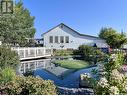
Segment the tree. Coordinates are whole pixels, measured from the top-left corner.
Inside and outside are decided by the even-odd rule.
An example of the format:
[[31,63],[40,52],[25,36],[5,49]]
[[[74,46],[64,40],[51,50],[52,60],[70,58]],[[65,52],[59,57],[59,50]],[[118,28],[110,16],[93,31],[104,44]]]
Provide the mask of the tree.
[[123,32],[119,33],[115,30],[111,28],[102,28],[99,34],[99,37],[105,40],[106,40],[107,44],[112,48],[118,48],[122,47],[126,42],[127,44],[127,38],[125,33]]
[[4,44],[5,43],[10,44],[10,43],[14,45],[17,44],[19,44],[21,46],[25,46],[27,43],[27,38],[33,38],[35,33],[34,22],[34,17],[31,16],[29,11],[25,8],[24,7],[22,2],[21,1],[17,3],[16,4],[14,8],[14,12],[13,14],[9,14],[5,15],[4,14],[0,16],[0,40],[2,40]]
[[6,67],[11,67],[15,68],[20,62],[18,56],[18,54],[14,51],[10,51],[12,50],[8,47],[4,46],[0,46],[0,69],[2,69]]

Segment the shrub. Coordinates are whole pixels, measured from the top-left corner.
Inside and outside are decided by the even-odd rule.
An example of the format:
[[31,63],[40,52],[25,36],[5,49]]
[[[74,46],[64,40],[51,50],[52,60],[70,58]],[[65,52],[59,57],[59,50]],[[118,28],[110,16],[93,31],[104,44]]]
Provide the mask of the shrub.
[[[123,53],[120,53],[116,54],[111,54],[110,57],[108,64],[105,64],[106,71],[110,72],[111,71],[114,69],[119,69],[117,68],[121,67],[121,65],[125,64],[124,54]],[[109,64],[110,62],[110,66]]]
[[40,78],[36,78],[31,76],[27,77],[24,77],[16,76],[14,72],[13,73],[13,69],[7,68],[5,68],[0,74],[0,78],[1,82],[0,85],[0,89],[1,93],[4,93],[4,95],[57,95],[56,88],[52,81],[47,80],[49,81],[47,81]]
[[66,56],[73,55],[73,50],[55,50],[54,53],[55,56]]
[[18,55],[15,51],[11,51],[11,49],[9,47],[5,46],[0,46],[0,67],[1,69],[7,67],[11,67],[15,68],[16,67],[18,63],[20,63],[18,56]]
[[94,85],[94,90],[96,94],[97,95],[127,95],[127,91],[126,87],[127,83],[126,77],[116,69],[115,69],[111,71],[109,76],[104,75],[106,76],[103,77],[99,79],[101,80],[97,81],[97,83],[98,84]]
[[81,56],[85,61],[94,62],[95,65],[97,62],[103,61],[106,55],[107,54],[105,54],[98,49],[90,46],[84,45],[80,45],[82,46],[79,46],[78,50],[77,50],[73,53],[79,54],[77,55],[81,55]]
[[110,58],[108,63],[104,64],[100,64],[104,66],[100,66],[99,68],[98,73],[100,75],[100,79],[98,80],[92,80],[93,82],[93,88],[95,92],[96,95],[127,95],[127,76],[126,76],[121,72],[119,71],[121,71],[120,68],[123,63],[123,58],[122,54],[121,56],[118,54],[112,54]]
[[6,83],[10,81],[14,81],[16,79],[15,74],[15,72],[12,68],[8,67],[0,71],[0,83]]
[[[28,93],[28,95],[56,95],[56,88],[54,84],[52,83],[54,82],[52,82],[48,80],[48,81],[40,79],[41,78],[35,78],[31,76],[27,77],[24,77],[26,78],[20,77],[19,78],[17,81],[21,82],[19,83],[21,87],[23,87],[21,94],[22,93]],[[25,95],[27,94],[22,94]]]

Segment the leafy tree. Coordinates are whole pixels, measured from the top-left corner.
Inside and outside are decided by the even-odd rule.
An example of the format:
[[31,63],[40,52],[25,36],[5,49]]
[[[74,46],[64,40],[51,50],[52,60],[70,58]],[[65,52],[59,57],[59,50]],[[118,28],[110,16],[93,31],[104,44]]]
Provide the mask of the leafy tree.
[[119,33],[115,30],[111,28],[102,28],[99,34],[99,37],[105,40],[107,40],[105,41],[109,44],[107,45],[110,45],[111,48],[118,48],[122,47],[126,42],[127,44],[127,40],[126,35],[124,32]]
[[12,50],[8,47],[4,46],[0,46],[0,68],[2,69],[6,67],[11,67],[15,68],[20,61],[19,62],[18,54],[14,51],[10,51]]
[[22,2],[21,1],[17,3],[16,4],[14,8],[14,13],[12,14],[8,14],[4,15],[4,14],[0,16],[0,40],[1,40],[5,43],[10,44],[10,43],[14,45],[17,44],[19,44],[21,46],[25,46],[27,43],[27,38],[33,38],[35,33],[34,22],[34,17],[31,16],[29,11],[25,8],[24,7]]

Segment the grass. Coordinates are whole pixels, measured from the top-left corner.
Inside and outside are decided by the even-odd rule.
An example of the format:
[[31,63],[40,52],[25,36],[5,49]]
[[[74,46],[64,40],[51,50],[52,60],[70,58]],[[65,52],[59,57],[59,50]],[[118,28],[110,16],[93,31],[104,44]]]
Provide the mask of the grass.
[[55,64],[68,69],[81,69],[89,66],[89,63],[85,61],[79,60],[58,60],[54,61],[54,63]]

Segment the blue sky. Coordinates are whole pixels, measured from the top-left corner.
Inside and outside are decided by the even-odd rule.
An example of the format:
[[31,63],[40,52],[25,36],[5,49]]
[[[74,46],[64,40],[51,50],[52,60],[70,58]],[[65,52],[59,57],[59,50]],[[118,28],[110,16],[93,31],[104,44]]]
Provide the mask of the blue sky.
[[30,11],[32,16],[35,16],[35,27],[37,31],[35,37],[36,38],[41,38],[41,34],[52,28],[60,23],[63,23],[67,25],[81,33],[90,35],[97,36],[99,32],[102,27],[111,27],[119,31],[123,30],[125,33],[127,30],[127,0],[23,0],[24,6],[26,8]]

